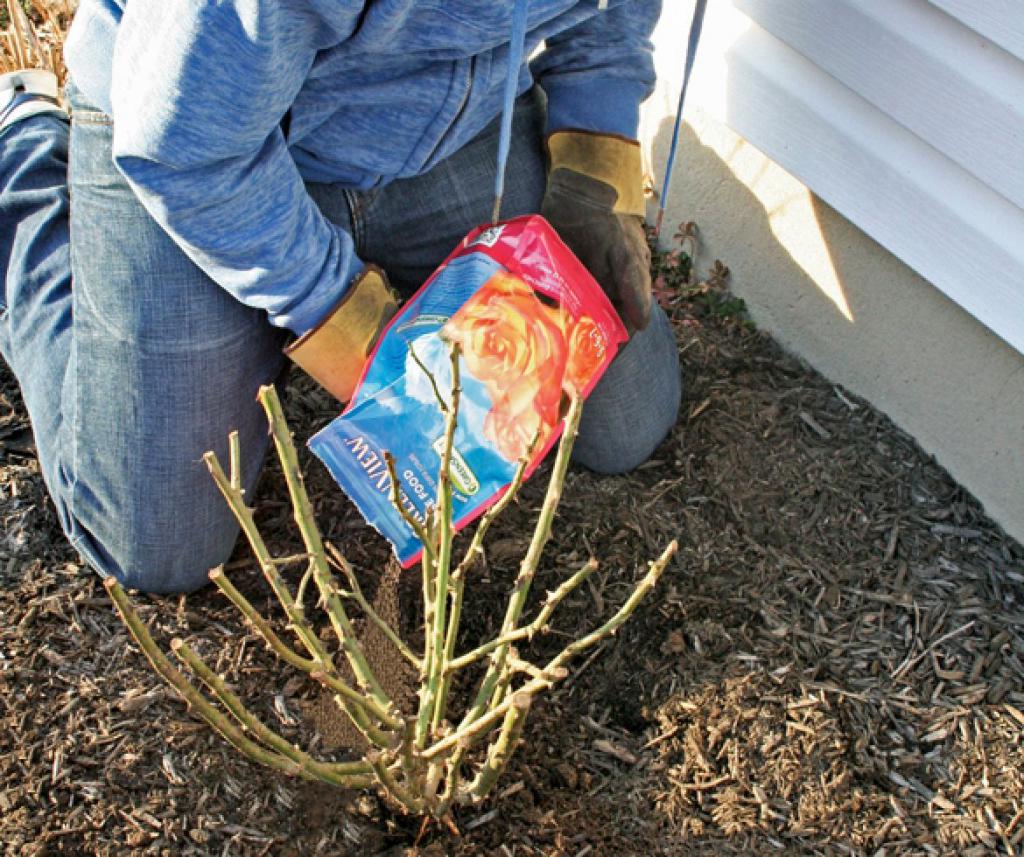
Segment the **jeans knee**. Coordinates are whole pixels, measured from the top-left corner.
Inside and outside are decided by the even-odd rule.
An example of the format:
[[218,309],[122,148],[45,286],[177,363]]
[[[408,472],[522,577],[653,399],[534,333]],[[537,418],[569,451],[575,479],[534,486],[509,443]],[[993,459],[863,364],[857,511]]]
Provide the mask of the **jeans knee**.
[[670,323],[660,308],[655,307],[650,326],[634,336],[619,354],[597,386],[585,405],[573,457],[575,461],[599,473],[618,474],[630,471],[647,461],[671,430],[677,418],[682,394],[682,380],[677,347]]
[[153,594],[172,594],[193,592],[208,583],[210,570],[225,562],[231,555],[239,529],[232,524],[213,531],[209,529],[184,543],[161,542],[153,539],[120,539],[117,545],[101,544],[89,534],[78,532],[71,541],[86,561],[103,577],[112,576],[126,588]]
[[630,420],[620,422],[618,430],[610,430],[613,426],[606,421],[588,431],[581,421],[580,435],[573,452],[573,460],[598,473],[612,475],[630,472],[649,460],[657,448],[668,435],[675,422],[681,394],[677,385],[677,392],[658,407],[645,413],[635,413]]

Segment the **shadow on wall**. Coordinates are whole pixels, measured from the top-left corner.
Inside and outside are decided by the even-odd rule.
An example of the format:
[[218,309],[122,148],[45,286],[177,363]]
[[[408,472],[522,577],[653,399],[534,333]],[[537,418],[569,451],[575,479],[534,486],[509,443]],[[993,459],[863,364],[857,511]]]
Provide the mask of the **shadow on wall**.
[[[666,216],[665,236],[671,236],[678,221],[693,220],[701,230],[698,264],[704,266],[719,258],[732,269],[731,288],[747,301],[756,322],[790,348],[809,359],[827,375],[838,362],[848,364],[853,356],[862,369],[852,377],[842,371],[833,378],[856,388],[858,375],[889,375],[894,385],[903,377],[910,386],[923,369],[933,373],[940,366],[946,385],[995,387],[1012,402],[1024,401],[1024,355],[1019,354],[749,143],[724,126],[694,110],[693,123],[684,125]],[[672,118],[662,119],[652,144],[656,176],[660,177],[671,140]],[[953,346],[963,347],[963,359],[954,359]],[[986,377],[978,379],[978,360],[983,362]],[[980,398],[973,404],[988,407],[996,403]]]
[[[695,221],[699,230],[698,266],[704,271],[717,258],[731,268],[730,289],[745,300],[755,323],[830,379],[869,399],[909,433],[985,504],[989,512],[1014,536],[1024,535],[1024,461],[1018,451],[1024,447],[1024,357],[730,129],[696,109],[687,111],[666,213],[663,242],[669,242],[678,222]],[[652,142],[654,172],[659,187],[672,135],[672,116],[659,120]]]
[[[852,324],[856,318],[831,245],[822,229],[820,214],[822,208],[832,211],[795,179],[764,157],[756,148],[729,131],[707,120],[702,132],[708,143],[702,141],[688,122],[682,129],[676,173],[669,195],[666,223],[688,220],[714,227],[701,232],[701,264],[708,264],[718,258],[739,272],[765,267],[760,280],[770,272],[774,281],[784,282],[794,301],[811,300],[819,313]],[[662,121],[652,144],[659,186],[671,140],[673,119],[669,116]],[[736,285],[742,293],[745,283],[737,279]]]

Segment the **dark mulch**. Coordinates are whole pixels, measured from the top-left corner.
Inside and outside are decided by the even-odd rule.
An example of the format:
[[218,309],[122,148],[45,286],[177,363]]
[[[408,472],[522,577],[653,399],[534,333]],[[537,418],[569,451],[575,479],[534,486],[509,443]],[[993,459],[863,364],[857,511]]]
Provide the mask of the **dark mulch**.
[[[536,590],[542,592],[589,554],[601,558],[601,572],[562,607],[557,634],[533,643],[537,659],[620,603],[644,564],[674,537],[682,547],[659,588],[628,625],[531,714],[524,742],[493,801],[457,812],[460,835],[430,827],[414,851],[419,821],[396,816],[371,795],[337,792],[274,774],[236,756],[158,682],[122,628],[98,583],[65,545],[41,483],[22,406],[9,372],[0,368],[0,835],[7,854],[421,854],[498,855],[875,854],[906,855],[1019,853],[1024,839],[1024,551],[986,518],[978,503],[883,415],[786,354],[743,319],[742,307],[724,292],[722,268],[699,286],[685,280],[685,257],[659,260],[660,288],[676,324],[688,385],[679,423],[651,462],[630,476],[609,478],[574,469]],[[184,598],[139,598],[143,613],[164,645],[173,634],[192,639],[267,720],[288,735],[310,741],[317,691],[302,679],[277,674],[262,647],[214,591]],[[487,570],[475,579],[465,621],[466,644],[494,626],[543,484],[541,472],[494,534]],[[372,580],[389,562],[387,549],[314,462],[309,479],[326,532]],[[257,500],[263,525],[279,550],[291,543],[284,492],[271,470]],[[307,386],[296,384],[288,408],[300,438],[331,417],[331,404]],[[262,605],[270,602],[246,553],[239,548],[232,577]],[[407,626],[415,626],[414,586],[402,595]]]

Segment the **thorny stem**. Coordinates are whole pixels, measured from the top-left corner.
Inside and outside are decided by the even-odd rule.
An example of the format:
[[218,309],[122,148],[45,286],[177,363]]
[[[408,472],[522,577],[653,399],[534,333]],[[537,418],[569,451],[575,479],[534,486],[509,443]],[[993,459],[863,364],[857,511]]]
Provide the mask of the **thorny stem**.
[[[387,748],[393,746],[396,739],[394,730],[400,727],[398,713],[383,709],[377,701],[354,690],[335,674],[315,670],[310,673],[310,677],[335,693],[335,701],[350,717],[371,745]],[[373,721],[365,715],[367,710],[384,725],[385,730],[378,728]]]
[[396,647],[400,654],[418,670],[422,667],[421,660],[412,652],[386,620],[381,617],[366,598],[362,591],[351,565],[332,543],[328,542],[324,544],[328,554],[328,561],[345,575],[350,587],[350,595],[360,606],[366,615],[381,631],[390,642]]
[[461,580],[478,558],[483,555],[483,542],[490,525],[516,497],[523,482],[537,438],[535,437],[527,453],[519,462],[511,483],[506,491],[501,497],[481,518],[463,558],[452,575],[452,580]]
[[[519,691],[533,695],[565,676],[565,663],[615,632],[628,618],[661,576],[678,547],[678,542],[672,541],[658,558],[650,564],[650,568],[618,611],[607,621],[589,634],[568,645],[542,669],[542,675],[525,684]],[[460,728],[422,752],[421,757],[429,761],[460,746],[467,746],[501,719],[512,705],[513,694],[494,707],[490,708],[486,714]]]
[[[529,547],[521,565],[507,608],[501,631],[502,636],[509,634],[515,629],[524,606],[542,551],[550,537],[553,518],[559,502],[572,447],[577,433],[582,410],[582,400],[575,396],[570,406],[545,496]],[[491,705],[495,705],[502,700],[507,685],[504,664],[507,644],[497,648],[472,706],[463,719],[461,725],[467,726],[480,716]]]
[[308,672],[318,667],[318,661],[300,656],[276,634],[269,623],[249,601],[234,586],[224,574],[222,565],[209,572],[209,578],[235,606],[263,638],[268,645],[282,660],[299,669]]
[[[452,575],[453,592],[451,613],[445,647],[446,664],[439,693],[438,707],[443,711],[447,711],[447,700],[453,673],[456,669],[452,665],[457,640],[465,589],[465,575],[483,553],[483,542],[490,525],[517,496],[525,477],[532,453],[540,436],[534,438],[526,455],[520,460],[509,487],[499,500],[482,516],[463,558]],[[460,749],[447,764],[445,791],[439,804],[444,812],[458,792],[461,776],[460,772],[464,753]]]
[[240,448],[240,440],[238,430],[229,433],[229,456],[230,484],[233,491],[242,494],[242,482]]
[[390,480],[390,499],[392,504],[423,546],[423,556],[430,559],[433,563],[433,553],[432,540],[427,528],[410,513],[401,500],[401,490],[393,455],[388,451],[384,451],[384,457]]
[[236,489],[223,470],[214,452],[207,452],[204,456],[204,462],[247,538],[263,574],[288,617],[292,629],[309,652],[318,661],[329,665],[330,659],[316,635],[306,620],[301,604],[297,604],[292,597],[279,572],[278,567],[270,553],[255,523],[252,510],[246,503],[240,489]]
[[435,376],[422,361],[416,352],[413,343],[409,343],[408,349],[411,357],[421,371],[425,374],[432,388],[433,394],[441,412],[447,415],[452,411],[458,411],[457,402],[453,402],[451,406],[444,400]]
[[512,695],[511,702],[498,736],[490,748],[486,760],[477,775],[467,788],[468,793],[476,800],[484,798],[502,774],[519,742],[533,698],[530,694],[519,692]]
[[424,807],[423,801],[410,794],[406,788],[398,782],[390,768],[390,760],[387,754],[377,751],[371,751],[366,758],[385,792],[401,805],[409,814],[418,814],[422,812]]
[[549,593],[539,614],[529,625],[522,626],[507,634],[498,637],[463,655],[449,661],[447,666],[449,673],[466,667],[479,660],[498,648],[525,639],[529,640],[536,634],[545,630],[549,619],[559,603],[592,573],[598,566],[597,559],[591,559],[586,565],[565,581],[555,590]]
[[[246,504],[241,489],[236,489],[224,471],[214,453],[210,452],[204,455],[204,460],[214,480],[240,525],[247,538],[259,565],[288,618],[290,626],[309,653],[326,675],[334,677],[338,683],[342,683],[332,659],[306,619],[302,605],[293,598],[278,569],[278,564],[271,555],[254,521],[252,509]],[[365,711],[368,700],[344,684],[345,690],[335,690],[344,700],[342,707],[359,730],[370,739],[370,735],[378,731],[369,720]],[[383,710],[379,703],[376,708]],[[267,416],[273,421],[269,411]]]
[[451,463],[461,391],[459,367],[460,347],[454,343],[451,348],[451,383],[450,404],[446,412],[445,429],[439,474],[435,528],[438,540],[435,576],[435,609],[433,619],[433,655],[428,683],[430,690],[426,712],[421,712],[419,727],[422,732],[417,734],[417,747],[425,745],[427,720],[432,730],[437,729],[444,714],[440,692],[445,673],[448,629],[446,621],[450,582],[452,543],[454,535],[453,518],[453,495],[451,477]]
[[[234,723],[213,705],[169,660],[158,647],[119,583],[112,576],[104,579],[104,585],[128,630],[149,661],[155,672],[180,694],[199,717],[247,757],[259,763],[291,775],[295,775],[308,779],[317,779],[312,772],[277,752],[269,750],[245,736]],[[351,787],[360,788],[368,784],[365,777],[355,777],[351,782]]]
[[265,744],[318,778],[336,785],[348,786],[352,775],[362,775],[364,780],[373,770],[367,761],[336,763],[323,763],[314,759],[268,727],[248,710],[244,704],[192,649],[180,637],[171,641],[171,649],[210,690],[246,731]]
[[[597,629],[566,646],[542,668],[520,658],[513,644],[546,631],[554,611],[598,566],[593,559],[549,593],[533,621],[519,625],[543,550],[549,539],[581,413],[581,400],[572,401],[541,510],[497,637],[455,658],[467,573],[483,554],[483,539],[492,521],[513,501],[524,478],[534,446],[518,466],[507,491],[482,518],[462,560],[452,570],[453,498],[451,467],[460,395],[458,346],[452,346],[452,396],[446,403],[435,379],[413,351],[413,359],[427,375],[446,420],[436,503],[423,524],[404,507],[393,457],[386,453],[393,503],[423,544],[424,654],[418,658],[367,600],[349,563],[331,544],[325,546],[315,523],[293,444],[274,387],[262,387],[258,398],[266,411],[306,553],[282,558],[272,557],[257,529],[242,487],[238,433],[229,436],[230,478],[211,452],[204,459],[250,543],[258,562],[308,657],[283,640],[259,611],[216,568],[209,576],[279,658],[327,687],[372,747],[360,762],[319,762],[261,722],[189,646],[177,638],[171,645],[175,653],[231,714],[226,717],[158,648],[121,587],[112,579],[104,582],[124,622],[157,673],[182,696],[202,719],[247,757],[288,774],[359,789],[376,784],[406,811],[444,818],[455,802],[482,800],[502,774],[519,742],[533,697],[568,676],[567,662],[617,631],[662,575],[677,547],[673,541],[653,563],[615,614]],[[415,716],[403,714],[377,681],[346,612],[342,599],[351,598],[420,674],[419,706]],[[304,613],[304,595],[308,581],[313,580],[328,618],[356,678],[358,689],[345,682]],[[454,672],[489,657],[491,661],[472,704],[456,729],[447,724],[448,696]],[[490,734],[493,738],[474,777],[464,782],[461,769],[469,750]],[[278,568],[301,559],[309,562],[294,598]],[[341,590],[331,570],[332,563],[345,575],[350,591]]]
[[294,509],[294,517],[314,567],[313,577],[336,636],[360,685],[384,708],[391,708],[391,701],[377,679],[366,658],[339,596],[327,562],[321,538],[298,463],[296,450],[286,423],[275,387],[270,384],[260,388],[258,396],[269,418],[271,431]]

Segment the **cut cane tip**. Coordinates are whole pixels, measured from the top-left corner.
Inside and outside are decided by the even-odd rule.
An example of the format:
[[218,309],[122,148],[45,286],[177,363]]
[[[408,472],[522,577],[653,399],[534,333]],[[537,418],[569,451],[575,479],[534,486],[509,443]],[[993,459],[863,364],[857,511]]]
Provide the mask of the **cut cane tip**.
[[116,588],[120,586],[116,578],[112,576],[108,576],[102,579],[102,583],[103,587],[107,590],[108,593],[113,591]]
[[521,711],[524,711],[529,708],[532,702],[532,695],[521,691],[514,694],[512,698],[512,706]]
[[208,578],[212,583],[224,576],[224,570],[223,566],[219,566],[212,569],[208,572]]
[[170,643],[170,647],[172,651],[177,652],[182,649],[185,645],[185,641],[179,637],[174,637]]

